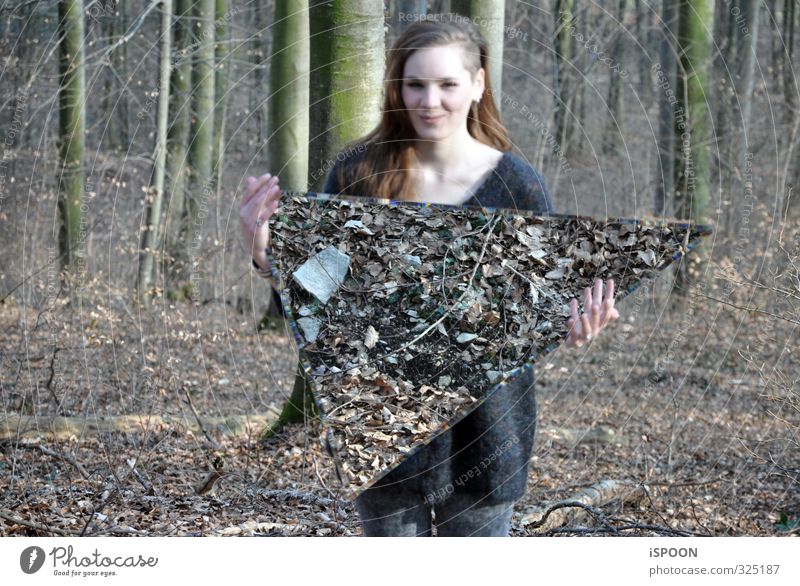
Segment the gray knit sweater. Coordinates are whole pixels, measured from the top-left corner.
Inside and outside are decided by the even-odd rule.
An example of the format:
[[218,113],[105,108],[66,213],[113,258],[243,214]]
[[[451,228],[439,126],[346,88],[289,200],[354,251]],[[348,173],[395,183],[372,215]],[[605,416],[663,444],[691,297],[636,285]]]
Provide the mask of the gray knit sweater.
[[[496,390],[489,398],[470,414],[404,460],[368,490],[384,493],[409,492],[419,495],[430,503],[440,502],[455,493],[469,493],[472,498],[488,505],[518,500],[525,492],[529,460],[532,452],[536,421],[535,378],[533,367],[524,368],[520,376]],[[479,206],[536,211],[544,215],[554,212],[544,181],[536,171],[520,157],[506,151],[493,172],[463,206]],[[333,194],[366,195],[359,190],[359,180],[347,172],[359,155],[351,150],[347,157],[340,157],[328,173],[323,192]],[[391,198],[391,194],[370,194],[376,197]],[[340,166],[344,180],[338,180]]]

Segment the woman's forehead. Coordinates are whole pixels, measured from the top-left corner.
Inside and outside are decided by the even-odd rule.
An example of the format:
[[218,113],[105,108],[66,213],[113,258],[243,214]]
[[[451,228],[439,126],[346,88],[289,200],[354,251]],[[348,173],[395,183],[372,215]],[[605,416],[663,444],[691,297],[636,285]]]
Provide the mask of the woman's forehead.
[[457,46],[443,46],[415,50],[408,58],[404,66],[404,77],[409,78],[429,79],[442,80],[446,78],[463,78],[465,71],[461,51]]

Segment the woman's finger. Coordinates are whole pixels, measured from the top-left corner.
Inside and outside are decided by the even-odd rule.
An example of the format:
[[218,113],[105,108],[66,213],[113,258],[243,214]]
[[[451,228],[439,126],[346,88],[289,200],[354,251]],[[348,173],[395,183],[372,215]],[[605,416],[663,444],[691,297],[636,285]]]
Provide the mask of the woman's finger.
[[592,334],[592,322],[593,306],[592,289],[587,286],[584,290],[584,306],[583,308],[582,321],[585,316],[588,327],[584,327],[584,336],[587,332]]
[[610,306],[613,307],[614,302],[615,284],[613,279],[610,279],[607,281],[606,298],[610,303]]
[[576,324],[581,323],[570,317],[567,321],[567,332],[566,345],[569,347],[580,347],[581,344],[580,337],[577,333],[577,328]]
[[263,195],[263,198],[260,202],[258,213],[258,217],[263,220],[266,220],[274,214],[280,204],[281,190],[276,181],[274,184],[269,185]]
[[264,222],[274,215],[278,208],[280,203],[278,199],[273,200],[268,200],[264,203],[264,207],[260,210],[258,215],[258,219]]
[[271,178],[267,180],[266,184],[254,189],[242,202],[239,206],[239,208],[244,215],[249,217],[254,215],[263,202],[265,190],[269,188],[270,181],[273,179]]
[[606,298],[604,302],[604,325],[606,325],[620,316],[614,306],[615,299],[614,298],[614,280],[609,278],[607,286]]
[[586,341],[590,341],[595,333],[593,329],[589,320],[589,316],[585,313],[581,315],[581,320],[583,328],[582,331],[582,339],[585,339]]
[[245,216],[255,218],[259,216],[263,207],[275,185],[277,185],[277,178],[273,176],[263,187],[253,194],[252,198],[240,208]]
[[274,177],[267,173],[257,178],[253,177],[249,177],[247,181],[247,188],[245,196],[240,205],[245,205],[251,201],[261,189],[263,187]]
[[575,334],[580,335],[581,324],[580,322],[578,308],[578,300],[573,298],[570,303],[571,317],[573,327],[575,331],[574,332]]
[[577,299],[573,298],[570,303],[570,317],[567,322],[567,345],[573,347],[577,345],[577,341],[581,338],[582,332],[581,323],[578,312],[578,303]]
[[593,334],[596,334],[601,326],[602,322],[602,313],[601,315],[603,299],[603,283],[601,279],[597,278],[594,284],[594,293],[592,303],[592,311],[591,315],[592,329]]

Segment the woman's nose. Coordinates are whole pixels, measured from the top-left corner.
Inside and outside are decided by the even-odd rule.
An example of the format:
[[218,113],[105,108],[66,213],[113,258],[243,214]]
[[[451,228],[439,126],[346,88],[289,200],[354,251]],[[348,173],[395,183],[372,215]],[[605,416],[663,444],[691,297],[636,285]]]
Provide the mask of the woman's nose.
[[435,87],[429,87],[428,89],[424,90],[422,95],[421,102],[422,107],[429,109],[438,105],[440,100],[439,96],[438,91]]

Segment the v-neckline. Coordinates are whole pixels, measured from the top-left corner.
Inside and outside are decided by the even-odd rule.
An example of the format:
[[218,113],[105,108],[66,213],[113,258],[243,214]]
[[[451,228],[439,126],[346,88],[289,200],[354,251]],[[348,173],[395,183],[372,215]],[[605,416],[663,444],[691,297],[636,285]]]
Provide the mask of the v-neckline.
[[469,198],[453,205],[461,206],[465,205],[475,199],[497,173],[504,162],[510,151],[503,151],[501,156],[494,168],[489,172],[485,179],[478,187]]

